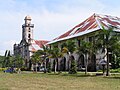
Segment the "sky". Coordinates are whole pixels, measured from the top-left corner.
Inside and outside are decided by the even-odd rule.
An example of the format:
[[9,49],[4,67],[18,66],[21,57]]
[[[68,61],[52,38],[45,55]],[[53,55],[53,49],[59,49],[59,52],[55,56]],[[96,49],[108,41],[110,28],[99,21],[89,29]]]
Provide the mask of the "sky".
[[25,16],[30,15],[32,19],[32,24],[34,24],[34,39],[39,40],[49,40],[49,41],[57,37],[62,34],[71,29],[75,26],[83,21],[95,13],[99,14],[115,16],[120,17],[120,0],[0,0],[0,55],[4,55],[5,51],[5,50],[9,50],[13,51],[13,44],[18,43],[19,43],[22,37],[22,24],[24,24],[24,20]]

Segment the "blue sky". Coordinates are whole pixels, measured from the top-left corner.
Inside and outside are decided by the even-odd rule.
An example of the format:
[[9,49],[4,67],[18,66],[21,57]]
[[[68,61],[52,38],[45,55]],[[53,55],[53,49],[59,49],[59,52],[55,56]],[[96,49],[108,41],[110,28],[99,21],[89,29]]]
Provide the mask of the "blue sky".
[[21,27],[24,22],[24,18],[26,15],[30,15],[32,18],[32,22],[35,26],[34,31],[34,39],[41,40],[39,39],[51,40],[56,37],[71,29],[73,27],[81,22],[90,16],[94,13],[111,15],[120,17],[120,0],[0,0],[0,43],[0,55],[4,55],[5,50],[13,50],[13,44],[15,43],[19,43],[21,39],[21,35],[22,29]]

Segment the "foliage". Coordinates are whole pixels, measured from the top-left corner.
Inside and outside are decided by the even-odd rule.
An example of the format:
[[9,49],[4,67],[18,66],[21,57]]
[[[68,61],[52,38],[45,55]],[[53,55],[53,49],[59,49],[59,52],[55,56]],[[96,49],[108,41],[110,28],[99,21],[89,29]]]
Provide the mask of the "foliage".
[[4,56],[0,56],[0,67],[2,67],[2,64],[4,60]]
[[88,41],[81,40],[80,48],[79,46],[77,49],[77,53],[81,54],[85,54],[85,55],[91,52],[92,50],[91,51],[92,47],[92,43],[90,42],[86,42]]
[[56,72],[57,66],[57,59],[63,57],[63,53],[61,52],[59,48],[55,47],[54,47],[51,49],[50,50],[49,54],[50,52],[50,58],[54,58],[55,60],[54,59],[55,63],[54,61],[55,65],[54,63],[55,67],[54,65],[55,71],[53,72]]
[[110,72],[113,73],[120,73],[120,68],[116,68],[118,69],[110,69]]
[[61,45],[62,49],[63,49],[62,52],[65,53],[72,54],[76,49],[75,41],[73,40],[67,40],[66,42]]
[[51,62],[48,62],[47,68],[47,72],[50,73],[52,72],[51,67]]
[[102,49],[103,52],[107,51],[107,53],[105,54],[107,57],[107,74],[106,74],[108,77],[109,73],[109,57],[108,59],[109,56],[109,52],[115,53],[113,52],[117,50],[114,49],[119,49],[118,46],[120,46],[119,42],[118,44],[119,40],[119,35],[114,31],[113,30],[117,28],[113,27],[110,27],[107,29],[103,27],[103,28],[101,32],[99,32],[98,41],[98,46],[101,50]]
[[0,68],[0,71],[3,71],[7,69],[8,68]]
[[24,63],[24,59],[19,55],[18,55],[14,57],[14,66],[17,68],[22,68]]
[[116,69],[120,67],[120,57],[118,57],[114,54],[113,53],[112,58],[111,65],[112,63],[111,67],[112,69]]
[[62,44],[61,48],[62,46],[62,53],[67,53],[69,56],[69,60],[71,63],[71,65],[69,67],[69,72],[70,74],[74,74],[77,73],[77,66],[75,61],[73,57],[72,59],[72,54],[73,54],[75,50],[76,52],[76,48],[75,41],[74,40],[67,40],[67,42]]
[[77,65],[75,61],[76,60],[71,60],[71,67],[69,71],[69,74],[76,74],[77,72]]
[[39,51],[35,52],[31,57],[32,64],[33,63],[35,64],[38,63],[41,59],[39,52]]
[[6,50],[3,63],[2,64],[3,69],[5,67],[10,67],[12,64],[13,60],[11,55],[10,54],[10,50]]
[[86,42],[88,41],[81,40],[80,48],[79,46],[77,49],[77,53],[79,53],[81,55],[85,55],[85,74],[87,74],[88,60],[88,54],[92,53],[93,51],[93,44],[90,42]]

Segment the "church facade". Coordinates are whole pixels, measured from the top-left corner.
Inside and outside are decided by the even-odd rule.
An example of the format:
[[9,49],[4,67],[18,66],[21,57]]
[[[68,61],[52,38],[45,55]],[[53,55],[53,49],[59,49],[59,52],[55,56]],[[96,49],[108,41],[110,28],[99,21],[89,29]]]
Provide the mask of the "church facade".
[[14,53],[15,56],[20,55],[25,61],[25,66],[30,69],[31,67],[31,60],[30,59],[33,54],[33,53],[42,48],[42,45],[46,44],[48,41],[44,40],[34,40],[33,36],[33,32],[34,24],[31,23],[31,19],[32,20],[30,16],[26,16],[24,20],[25,20],[25,22],[22,26],[22,38],[19,44],[14,44],[14,51],[13,49]]

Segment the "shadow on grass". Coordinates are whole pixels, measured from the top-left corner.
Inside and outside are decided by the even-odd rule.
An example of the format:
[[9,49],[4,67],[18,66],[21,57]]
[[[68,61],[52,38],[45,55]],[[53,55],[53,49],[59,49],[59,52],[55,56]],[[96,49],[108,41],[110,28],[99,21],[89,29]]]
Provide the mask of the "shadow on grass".
[[64,74],[61,76],[66,76],[79,77],[91,77],[91,75],[85,75],[73,74]]
[[54,75],[65,76],[78,77],[95,77],[97,75],[92,75],[88,74],[86,75],[82,73],[76,74],[63,73],[48,73],[48,75]]
[[103,78],[110,79],[120,79],[120,76],[108,76],[106,77]]

